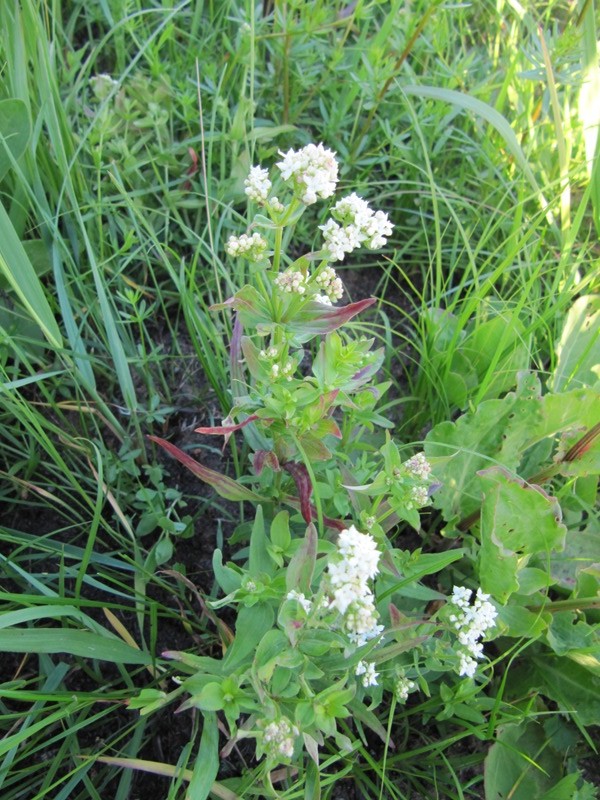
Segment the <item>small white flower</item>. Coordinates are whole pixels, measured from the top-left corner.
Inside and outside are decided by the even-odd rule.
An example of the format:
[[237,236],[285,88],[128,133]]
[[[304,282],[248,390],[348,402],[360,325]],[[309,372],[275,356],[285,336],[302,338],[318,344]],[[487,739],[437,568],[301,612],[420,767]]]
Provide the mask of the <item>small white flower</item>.
[[271,367],[271,373],[272,377],[276,378],[279,374],[280,368],[278,364],[273,364]]
[[362,676],[362,683],[364,687],[377,686],[378,684],[377,678],[379,674],[375,670],[375,666],[374,662],[367,662],[359,661],[354,672],[356,676]]
[[282,291],[286,293],[296,293],[301,295],[306,292],[306,280],[302,272],[298,271],[291,271],[289,270],[278,275],[274,281],[275,285]]
[[324,225],[318,226],[322,230],[325,245],[325,249],[329,254],[331,261],[342,261],[347,254],[360,247],[361,243],[360,232],[356,226],[352,225],[345,227],[340,226],[335,220],[329,219]]
[[334,151],[325,148],[322,144],[310,144],[297,151],[291,149],[286,153],[279,153],[284,157],[277,164],[285,181],[292,181],[303,203],[307,205],[314,203],[318,198],[325,199],[333,195],[338,179],[338,166]]
[[372,536],[360,532],[353,526],[340,533],[337,553],[331,560],[327,568],[326,587],[330,597],[330,608],[335,609],[343,616],[343,626],[351,642],[356,645],[360,646],[381,633],[384,627],[377,624],[378,616],[374,601],[374,597],[368,582],[378,574],[378,564],[380,553]]
[[252,166],[248,176],[245,181],[245,192],[248,197],[261,205],[265,203],[269,192],[272,186],[268,176],[268,170],[257,166]]
[[495,625],[497,611],[489,600],[490,596],[478,589],[473,604],[471,605],[472,591],[464,587],[454,586],[450,602],[455,608],[454,612],[450,614],[449,618],[457,632],[459,664],[458,674],[473,677],[477,667],[477,659],[483,658],[483,646],[480,641],[484,634]]
[[332,305],[332,301],[330,299],[327,295],[315,294],[313,297],[314,300],[319,303],[323,305],[331,306]]

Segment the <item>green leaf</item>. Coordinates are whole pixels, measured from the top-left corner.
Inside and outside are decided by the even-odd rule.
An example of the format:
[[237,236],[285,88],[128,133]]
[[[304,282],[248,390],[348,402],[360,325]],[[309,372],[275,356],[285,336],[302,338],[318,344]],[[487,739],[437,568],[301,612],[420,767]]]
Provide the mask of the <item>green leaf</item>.
[[547,208],[548,204],[542,193],[525,155],[515,134],[508,120],[490,105],[471,96],[455,90],[421,85],[401,87],[406,94],[415,95],[420,98],[429,98],[452,104],[464,110],[473,112],[492,125],[504,140],[507,148],[513,156],[535,192],[538,196],[542,208]]
[[62,338],[59,328],[49,305],[42,285],[24,249],[4,207],[0,201],[0,272],[5,278],[27,312],[42,331],[48,342],[57,349],[62,347]]
[[600,378],[600,295],[587,295],[577,299],[568,312],[557,348],[558,359],[552,382],[553,391],[560,391],[571,386],[578,387],[583,385],[594,386]]
[[535,723],[524,724],[511,724],[500,728],[495,743],[490,749],[485,761],[484,772],[485,800],[505,800],[509,797],[513,800],[544,800],[546,791],[560,779],[561,761],[549,746],[542,726]]
[[271,524],[270,534],[271,542],[285,552],[289,546],[291,541],[291,536],[289,526],[289,512],[285,511],[280,511],[275,517]]
[[586,527],[580,530],[568,531],[564,553],[554,556],[550,560],[550,568],[553,580],[557,581],[560,586],[571,591],[575,588],[580,573],[584,570],[591,567],[600,560],[600,531],[597,522],[591,521]]
[[219,754],[218,750],[219,736],[217,724],[217,718],[215,713],[205,712],[203,716],[203,725],[200,746],[189,784],[187,795],[195,800],[206,800],[211,792],[219,769]]
[[[539,379],[533,374],[521,373],[516,391],[508,394],[503,399],[483,401],[475,411],[463,415],[455,422],[445,422],[435,426],[426,438],[424,449],[427,457],[433,461],[434,475],[443,485],[433,496],[433,504],[442,511],[447,521],[466,518],[478,510],[483,487],[478,473],[493,464],[503,465],[511,472],[517,473],[526,452],[540,441],[566,431],[574,431],[577,437],[597,423],[598,393],[592,389],[580,389],[558,394],[550,394],[542,397]],[[538,471],[543,464],[527,461],[528,474]],[[542,449],[540,457],[546,456]]]
[[231,567],[223,565],[222,560],[222,552],[217,548],[213,553],[212,565],[215,578],[223,591],[228,595],[240,588],[242,581],[242,575]]
[[481,517],[480,579],[482,588],[504,603],[511,594],[519,589],[518,571],[527,565],[528,557],[534,554],[546,555],[553,551],[563,549],[567,530],[561,522],[561,511],[556,499],[549,496],[540,488],[515,478],[498,466],[479,472],[484,494]]
[[567,658],[555,656],[548,656],[543,659],[535,657],[532,661],[534,683],[539,687],[543,694],[556,702],[562,711],[572,714],[577,723],[584,726],[600,724],[600,675],[592,674],[582,666]]
[[501,633],[499,634],[517,638],[525,637],[529,639],[535,639],[542,635],[547,628],[551,618],[550,612],[538,613],[516,605],[510,605],[499,608],[497,623]]
[[107,637],[86,631],[58,629],[11,629],[0,630],[0,652],[38,653],[65,653],[86,658],[103,660],[116,663],[146,665],[152,662],[150,654],[130,646],[120,639]]
[[222,710],[225,704],[223,692],[220,682],[212,681],[203,686],[199,694],[194,697],[194,705],[204,711],[213,711]]
[[270,575],[274,574],[276,567],[268,552],[268,540],[266,535],[262,508],[259,504],[256,509],[255,519],[253,525],[250,540],[248,568],[248,572],[252,577],[257,578],[264,574]]
[[312,523],[308,525],[304,539],[294,555],[290,561],[286,574],[286,587],[288,591],[295,589],[307,595],[310,594],[311,585],[316,559],[318,536],[315,526]]
[[12,160],[17,160],[26,150],[30,137],[31,129],[28,110],[26,105],[22,100],[13,98],[0,101],[0,182],[12,166]]
[[233,643],[227,651],[223,664],[224,670],[231,671],[239,667],[254,650],[266,632],[273,626],[275,615],[272,607],[264,603],[258,603],[251,607],[241,607],[237,616],[235,637]]

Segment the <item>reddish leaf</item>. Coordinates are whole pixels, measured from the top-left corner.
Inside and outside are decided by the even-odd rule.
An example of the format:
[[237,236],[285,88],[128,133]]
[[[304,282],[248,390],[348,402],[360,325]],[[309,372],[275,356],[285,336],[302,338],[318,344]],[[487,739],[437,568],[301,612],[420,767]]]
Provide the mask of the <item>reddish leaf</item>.
[[313,489],[308,472],[305,465],[297,462],[286,462],[281,465],[292,477],[295,481],[298,492],[300,503],[300,510],[305,521],[310,524],[312,520],[312,512],[310,499]]
[[253,465],[254,471],[257,476],[261,474],[263,468],[266,465],[275,471],[280,471],[281,468],[276,454],[272,451],[263,450],[259,450],[254,453],[253,460]]
[[360,301],[341,307],[324,305],[315,301],[309,303],[303,308],[295,313],[294,318],[287,323],[288,330],[301,335],[309,335],[326,334],[345,324],[356,315],[372,305],[376,302],[376,298],[367,298]]
[[268,502],[268,500],[228,477],[204,466],[173,444],[161,438],[151,435],[146,438],[158,444],[187,468],[202,481],[213,487],[218,494],[226,499],[234,501]]
[[[336,520],[323,515],[323,524],[329,528],[340,531],[347,529],[350,523],[348,523],[342,520]],[[281,497],[282,501],[296,509],[300,509],[300,503],[299,498],[288,495]],[[310,508],[312,516],[316,519],[317,513],[316,509],[311,503]]]
[[243,421],[236,424],[227,424],[220,426],[204,427],[200,427],[194,430],[194,432],[202,434],[211,434],[224,435],[228,437],[234,432],[246,426],[258,418],[256,414],[253,414]]

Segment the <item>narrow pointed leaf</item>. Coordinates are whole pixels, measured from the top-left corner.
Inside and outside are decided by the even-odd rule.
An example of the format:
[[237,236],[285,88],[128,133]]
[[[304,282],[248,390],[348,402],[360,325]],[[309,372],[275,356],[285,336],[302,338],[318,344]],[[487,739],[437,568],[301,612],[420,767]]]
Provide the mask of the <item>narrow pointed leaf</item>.
[[201,464],[179,448],[171,443],[159,437],[153,436],[147,436],[151,440],[158,444],[187,468],[202,481],[213,487],[220,496],[233,501],[267,502],[267,499],[257,494],[236,481]]

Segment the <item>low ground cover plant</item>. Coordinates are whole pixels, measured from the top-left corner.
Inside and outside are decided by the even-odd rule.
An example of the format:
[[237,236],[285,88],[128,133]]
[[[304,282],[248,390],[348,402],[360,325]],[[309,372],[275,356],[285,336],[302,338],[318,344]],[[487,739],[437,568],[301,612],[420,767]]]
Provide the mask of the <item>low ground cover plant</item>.
[[8,800],[132,798],[451,798],[587,800],[598,795],[597,728],[600,716],[599,353],[598,48],[593,2],[445,4],[438,2],[122,1],[79,3],[8,0],[0,5],[0,728],[0,794]]

